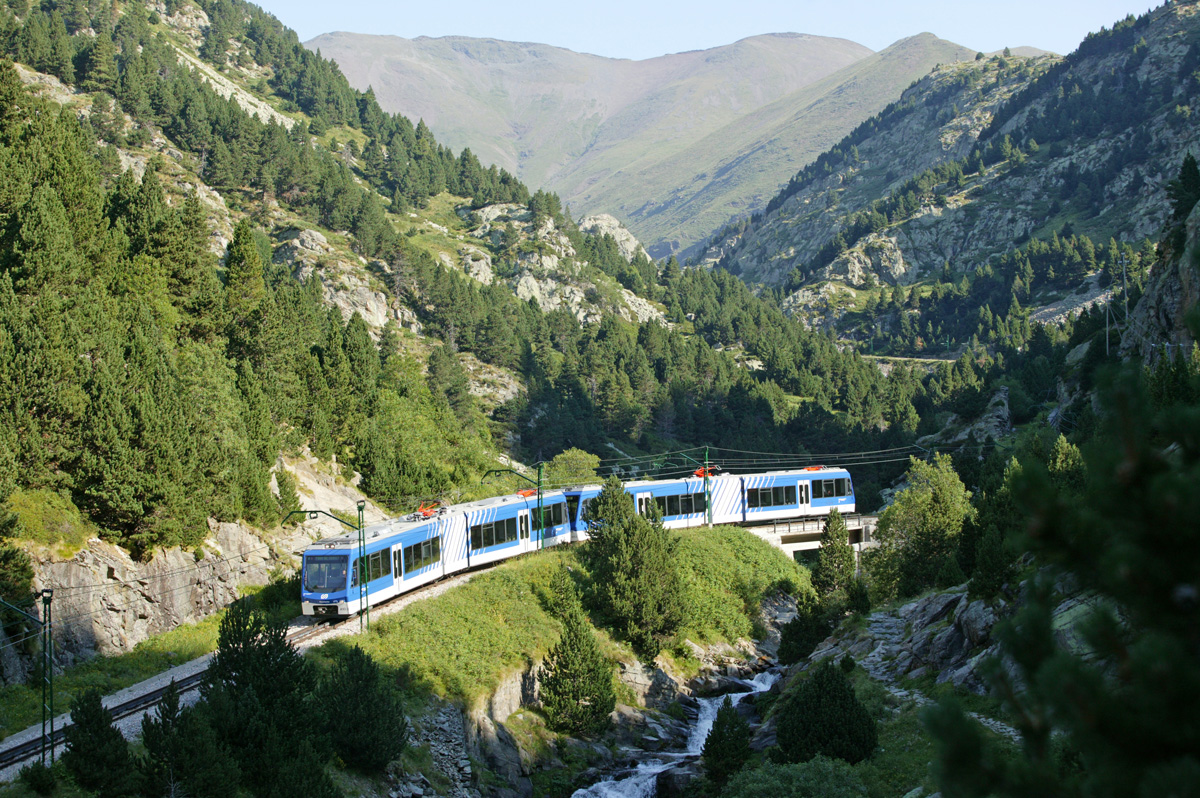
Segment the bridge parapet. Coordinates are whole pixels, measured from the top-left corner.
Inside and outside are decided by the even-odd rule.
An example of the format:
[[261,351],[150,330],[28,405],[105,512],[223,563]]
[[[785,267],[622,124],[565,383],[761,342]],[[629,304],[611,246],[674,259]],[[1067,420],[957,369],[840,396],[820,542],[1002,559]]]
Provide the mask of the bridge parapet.
[[[774,546],[794,557],[796,552],[815,550],[820,548],[820,538],[824,528],[825,518],[807,518],[796,520],[775,522],[768,525],[746,527],[747,530]],[[878,521],[878,515],[852,514],[844,517],[849,535],[849,541],[856,553],[856,558],[865,549],[879,545],[874,536]]]

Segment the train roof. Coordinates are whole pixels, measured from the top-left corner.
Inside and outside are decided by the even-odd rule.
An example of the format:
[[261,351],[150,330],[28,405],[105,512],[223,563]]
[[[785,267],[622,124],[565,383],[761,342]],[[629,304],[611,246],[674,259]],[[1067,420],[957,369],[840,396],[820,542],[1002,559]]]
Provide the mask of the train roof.
[[[466,503],[452,505],[455,512],[470,512],[476,510],[516,503],[524,504],[530,502],[536,504],[537,498],[535,490],[531,495],[525,496],[518,494],[507,494],[481,499]],[[549,498],[561,496],[563,491],[557,489],[543,491],[543,504]]]
[[[415,529],[435,521],[439,516],[435,515],[431,517],[413,520],[408,516],[403,516],[368,526],[364,530],[365,541],[370,541],[380,537],[398,534]],[[308,549],[317,548],[337,548],[343,546],[356,546],[358,542],[357,531],[347,531],[335,536],[321,539],[310,544]]]
[[[758,472],[754,472],[754,476],[785,476],[810,477],[822,475],[847,473],[845,468],[836,466],[818,466],[798,469]],[[623,483],[626,489],[650,488],[685,481],[701,480],[704,478],[690,474],[684,477],[655,480],[637,480],[627,481]],[[739,478],[748,475],[736,473],[718,472],[709,479],[722,479]]]

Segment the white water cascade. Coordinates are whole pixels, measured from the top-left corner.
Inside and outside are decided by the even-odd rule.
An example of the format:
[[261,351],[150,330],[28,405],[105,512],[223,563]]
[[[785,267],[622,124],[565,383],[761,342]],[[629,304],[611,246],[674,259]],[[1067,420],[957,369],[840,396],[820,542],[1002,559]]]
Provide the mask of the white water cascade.
[[[606,780],[576,791],[571,798],[653,798],[656,794],[657,775],[681,761],[699,756],[725,696],[699,699],[698,716],[689,734],[685,750],[673,752],[662,752],[638,765],[637,769],[617,779]],[[735,706],[747,695],[767,691],[779,678],[779,674],[764,672],[756,675],[749,683],[754,686],[753,691],[728,695]]]

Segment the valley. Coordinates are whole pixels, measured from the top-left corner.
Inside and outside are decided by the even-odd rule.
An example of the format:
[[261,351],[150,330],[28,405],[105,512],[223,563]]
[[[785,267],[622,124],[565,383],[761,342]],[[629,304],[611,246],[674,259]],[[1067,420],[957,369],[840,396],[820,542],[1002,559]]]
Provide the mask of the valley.
[[[923,33],[874,52],[844,39],[781,33],[635,63],[498,40],[330,35],[304,45],[283,21],[242,0],[42,1],[0,7],[0,236],[0,600],[26,610],[43,588],[55,591],[54,673],[79,730],[61,764],[27,770],[0,795],[239,794],[563,796],[626,776],[665,750],[682,757],[642,786],[697,798],[800,794],[889,795],[1113,795],[1192,784],[1197,743],[1188,736],[1197,659],[1194,591],[1197,458],[1200,147],[1200,2],[1171,2],[1093,33],[1066,56],[1019,48],[984,55]],[[595,502],[589,541],[526,556],[301,656],[277,624],[293,614],[301,551],[364,512],[369,522],[520,490],[539,472],[554,486],[693,474],[707,462],[734,476],[826,464],[847,467],[860,511],[879,511],[873,546],[856,551],[840,515],[825,518],[819,550],[795,559],[736,528],[671,530],[615,487]],[[99,696],[195,654],[219,652],[196,707],[163,705],[132,750],[114,739]],[[6,735],[36,718],[42,668],[36,616],[0,611],[0,727]],[[711,735],[688,743],[698,698],[741,690],[762,670],[780,680],[714,715]],[[284,523],[313,508],[332,514],[327,522]]]

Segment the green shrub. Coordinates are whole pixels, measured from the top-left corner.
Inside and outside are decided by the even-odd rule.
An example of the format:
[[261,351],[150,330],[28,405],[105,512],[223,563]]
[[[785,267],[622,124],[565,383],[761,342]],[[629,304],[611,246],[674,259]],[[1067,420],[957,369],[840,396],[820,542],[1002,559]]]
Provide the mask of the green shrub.
[[776,712],[779,754],[786,762],[805,762],[819,754],[838,758],[854,764],[868,757],[877,745],[877,732],[875,722],[857,698],[845,674],[828,659],[816,666],[811,675],[785,695]]
[[734,776],[721,794],[723,798],[865,798],[868,793],[856,771],[846,762],[819,755],[805,763],[780,765],[773,763],[765,763],[756,768],[744,770]]
[[53,769],[39,762],[34,762],[21,768],[19,772],[20,781],[39,796],[50,796],[53,792],[57,782]]
[[867,615],[871,609],[871,603],[869,587],[865,579],[856,576],[850,583],[847,589],[847,608],[852,612],[859,615]]
[[731,776],[741,769],[751,754],[750,744],[751,732],[750,726],[733,705],[728,694],[718,711],[712,727],[703,747],[702,758],[708,778],[719,785],[725,784]]
[[790,664],[801,661],[809,656],[818,644],[828,636],[832,628],[827,612],[817,600],[810,596],[805,596],[798,600],[797,615],[782,628],[778,657],[781,663]]

